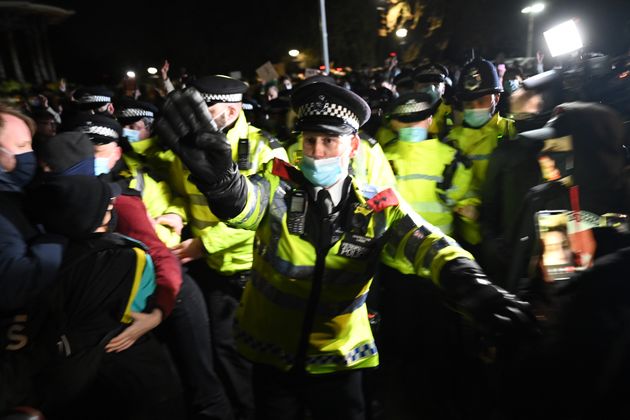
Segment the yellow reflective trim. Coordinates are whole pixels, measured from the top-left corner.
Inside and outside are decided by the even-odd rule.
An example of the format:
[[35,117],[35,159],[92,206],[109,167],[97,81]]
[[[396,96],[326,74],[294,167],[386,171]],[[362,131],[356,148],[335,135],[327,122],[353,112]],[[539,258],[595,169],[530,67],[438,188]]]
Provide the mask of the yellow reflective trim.
[[138,292],[142,277],[146,264],[146,253],[142,250],[137,247],[132,248],[136,255],[136,261],[137,261],[134,275],[134,279],[132,287],[126,307],[123,315],[120,321],[129,325],[133,320],[131,316],[131,307],[134,300]]

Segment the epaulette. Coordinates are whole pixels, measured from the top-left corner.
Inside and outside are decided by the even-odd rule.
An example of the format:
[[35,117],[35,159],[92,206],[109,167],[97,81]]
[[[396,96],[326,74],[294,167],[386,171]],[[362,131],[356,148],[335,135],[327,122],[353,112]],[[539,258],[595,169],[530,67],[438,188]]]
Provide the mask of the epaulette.
[[389,188],[380,192],[372,198],[365,203],[376,212],[382,212],[385,208],[398,205],[399,203],[398,198],[393,189]]
[[303,184],[305,179],[303,174],[296,168],[283,160],[278,158],[274,158],[273,163],[272,174],[277,176],[286,181],[301,184]]
[[264,130],[260,129],[260,134],[267,139],[269,145],[271,149],[275,149],[283,147],[279,140],[274,136],[270,133]]
[[375,138],[369,135],[360,132],[360,137],[361,139],[366,141],[369,143],[370,147],[374,147],[378,142]]

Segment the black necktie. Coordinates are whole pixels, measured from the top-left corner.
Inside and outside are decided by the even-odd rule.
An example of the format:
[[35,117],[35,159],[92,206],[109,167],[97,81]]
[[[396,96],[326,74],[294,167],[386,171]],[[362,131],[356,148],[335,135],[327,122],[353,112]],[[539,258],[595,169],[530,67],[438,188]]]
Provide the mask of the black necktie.
[[318,192],[317,199],[317,204],[323,216],[327,216],[331,214],[333,207],[332,199],[329,193],[326,189],[323,189]]

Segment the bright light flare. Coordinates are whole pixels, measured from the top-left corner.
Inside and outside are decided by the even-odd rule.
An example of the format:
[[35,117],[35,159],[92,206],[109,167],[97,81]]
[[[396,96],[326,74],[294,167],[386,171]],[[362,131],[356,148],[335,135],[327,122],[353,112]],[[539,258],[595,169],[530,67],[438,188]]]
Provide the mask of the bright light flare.
[[531,14],[536,14],[542,12],[545,8],[545,4],[543,3],[536,3],[522,9],[520,13],[528,14],[533,13]]
[[544,32],[544,37],[551,54],[554,57],[576,51],[583,47],[582,39],[576,24],[573,20],[569,20],[554,27]]
[[400,28],[396,30],[395,35],[399,38],[404,38],[407,36],[408,32],[409,31],[405,28]]

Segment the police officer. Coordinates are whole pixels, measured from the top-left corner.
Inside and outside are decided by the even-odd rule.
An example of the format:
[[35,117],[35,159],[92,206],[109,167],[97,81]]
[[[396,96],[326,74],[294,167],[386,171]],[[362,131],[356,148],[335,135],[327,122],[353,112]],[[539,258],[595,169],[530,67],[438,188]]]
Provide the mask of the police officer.
[[453,234],[453,210],[458,201],[464,197],[468,190],[472,176],[470,162],[454,148],[441,142],[436,138],[429,138],[429,128],[432,124],[432,117],[439,105],[439,98],[432,93],[421,92],[404,94],[393,101],[387,114],[389,124],[398,134],[397,138],[386,146],[385,153],[396,176],[397,189],[406,201],[427,221],[449,235]]
[[431,125],[429,128],[429,134],[433,137],[437,137],[441,139],[450,131],[454,124],[453,113],[451,105],[447,103],[445,95],[447,87],[451,89],[452,83],[448,70],[445,66],[437,63],[431,63],[416,68],[413,75],[415,91],[434,92],[441,101],[432,119]]
[[465,156],[472,161],[473,177],[470,190],[465,202],[460,205],[457,210],[459,217],[458,238],[464,242],[472,246],[479,244],[481,237],[478,223],[480,199],[480,192],[485,179],[489,156],[497,145],[499,141],[512,139],[516,134],[513,121],[501,117],[497,111],[497,106],[500,94],[503,90],[495,66],[490,62],[481,58],[475,58],[463,67],[456,89],[456,95],[463,107],[463,122],[461,126],[454,127],[444,141],[462,151]]
[[130,187],[140,192],[143,200],[151,218],[155,220],[155,229],[160,239],[169,247],[175,246],[181,242],[181,235],[183,227],[187,219],[184,199],[172,193],[171,188],[158,171],[159,168],[153,168],[144,154],[149,147],[155,147],[155,142],[152,136],[154,120],[159,110],[152,104],[131,99],[125,99],[117,103],[117,119],[123,127],[121,143],[123,150],[122,158],[129,169],[131,178]]
[[[175,188],[184,188],[179,193],[188,200],[189,225],[192,237],[173,247],[173,251],[188,268],[190,274],[198,283],[206,298],[209,312],[214,361],[234,408],[235,416],[246,418],[253,413],[253,401],[250,382],[250,366],[235,350],[232,332],[233,320],[243,287],[249,277],[253,258],[252,251],[254,236],[252,231],[234,228],[225,224],[211,211],[204,196],[193,183],[188,180],[190,173],[187,163],[175,158],[174,162]],[[248,123],[242,109],[242,100],[248,86],[240,81],[226,76],[214,75],[195,80],[193,84],[202,96],[207,110],[217,128],[224,133],[231,147],[232,158],[241,173],[248,175],[256,173],[264,163],[274,158],[287,159],[286,152],[277,140]]]
[[[359,185],[361,185],[362,192],[366,195],[372,196],[382,189],[393,187],[396,185],[396,180],[381,146],[375,139],[364,132],[360,130],[359,135],[361,140],[358,148],[351,160],[351,173]],[[296,142],[287,148],[287,153],[289,157],[289,162],[298,166],[303,156],[303,136],[299,134]],[[299,86],[302,87],[315,82],[321,82],[335,84],[334,79],[329,76],[320,75],[309,78]]]
[[115,112],[115,109],[113,103],[113,93],[107,88],[103,86],[92,86],[90,87],[84,87],[77,89],[73,95],[74,99],[78,102],[80,110],[92,114],[98,114],[107,115],[113,117]]
[[[365,302],[376,264],[380,260],[402,272],[430,278],[483,327],[492,330],[514,324],[523,325],[530,321],[521,304],[488,282],[469,254],[412,210],[391,190],[385,190],[366,201],[348,174],[350,159],[360,143],[356,132],[369,116],[369,107],[361,98],[346,89],[325,83],[314,83],[295,90],[291,103],[297,114],[296,129],[304,135],[304,156],[298,169],[277,159],[266,165],[263,172],[248,178],[239,173],[228,144],[221,133],[213,132],[207,116],[197,105],[201,99],[196,91],[188,91],[170,98],[165,105],[166,118],[158,124],[161,134],[185,161],[215,214],[235,227],[256,230],[253,275],[244,292],[238,312],[236,336],[240,352],[255,364],[254,385],[258,414],[263,419],[300,418],[306,405],[315,418],[364,419],[364,406],[360,389],[361,369],[378,365],[378,352],[371,334]],[[189,126],[183,115],[195,116],[196,122]]]
[[[414,91],[414,85],[413,70],[410,68],[404,68],[394,79],[394,97],[400,96],[400,95]],[[396,132],[387,124],[382,124],[376,131],[374,136],[381,146],[384,148],[392,141],[396,138]]]

